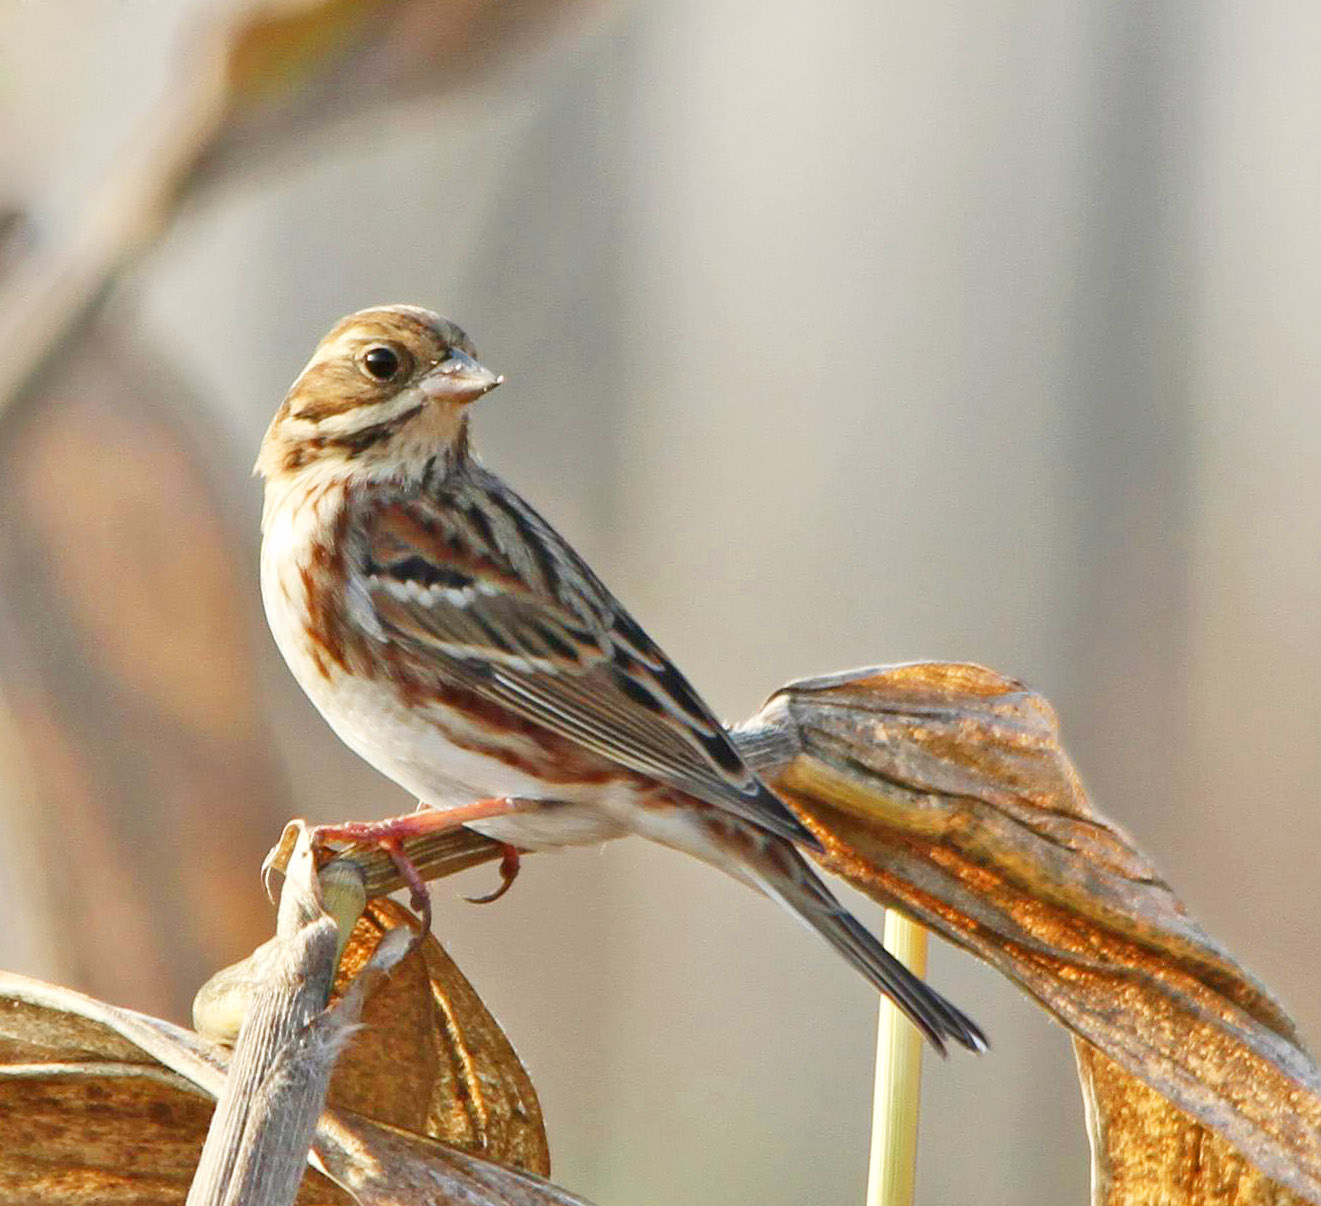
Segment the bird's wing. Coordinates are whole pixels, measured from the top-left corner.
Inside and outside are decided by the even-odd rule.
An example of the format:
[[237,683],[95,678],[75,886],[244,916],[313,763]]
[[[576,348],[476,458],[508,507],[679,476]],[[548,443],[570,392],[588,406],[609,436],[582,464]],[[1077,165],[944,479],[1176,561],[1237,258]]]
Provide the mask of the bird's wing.
[[692,795],[777,835],[815,847],[816,839],[744,763],[723,727],[664,653],[644,633],[561,537],[526,503],[486,471],[476,469],[423,495],[377,499],[358,510],[353,523],[353,559],[384,637],[417,669],[457,682],[490,701],[613,762]]

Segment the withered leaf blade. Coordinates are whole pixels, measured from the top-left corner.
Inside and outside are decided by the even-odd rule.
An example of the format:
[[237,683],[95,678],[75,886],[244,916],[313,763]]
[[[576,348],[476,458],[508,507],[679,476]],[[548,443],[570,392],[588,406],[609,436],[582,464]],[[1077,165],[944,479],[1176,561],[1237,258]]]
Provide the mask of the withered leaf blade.
[[1075,1038],[1074,1045],[1084,1097],[1092,1156],[1093,1206],[1177,1206],[1186,1202],[1204,1206],[1290,1206],[1306,1201],[1272,1180],[1227,1139],[1196,1123],[1169,1100],[1122,1069],[1089,1044]]
[[[532,1174],[550,1166],[536,1092],[511,1047],[471,987],[430,936],[374,990],[363,1016],[364,1027],[343,1057],[312,1148],[321,1170],[309,1169],[299,1193],[299,1206],[587,1206],[582,1200]],[[165,1206],[184,1202],[228,1056],[226,1048],[176,1026],[63,989],[0,972],[0,1206]],[[356,931],[345,959],[355,968],[364,965],[386,931],[417,922],[394,902],[376,901]]]
[[541,1178],[480,1159],[425,1137],[368,1120],[347,1110],[329,1110],[323,1119],[312,1149],[319,1162],[338,1184],[348,1187],[361,1206],[543,1206],[591,1206],[586,1201]]
[[[337,1064],[329,1096],[330,1104],[413,1134],[422,1135],[518,1169],[546,1176],[551,1168],[541,1110],[532,1082],[510,1043],[473,988],[433,936],[428,935],[373,993],[365,1005],[359,1031]],[[341,982],[358,974],[385,933],[401,925],[417,930],[417,919],[395,901],[373,900],[356,926],[341,963]]]
[[[1090,807],[1078,776],[1060,745],[1056,717],[1045,700],[1014,681],[978,666],[936,663],[875,668],[787,685],[739,733],[744,750],[798,809],[827,847],[822,863],[883,904],[892,904],[1004,972],[1098,1054],[1080,1045],[1080,1063],[1094,1111],[1098,1204],[1174,1203],[1252,1206],[1300,1197],[1321,1203],[1321,1071],[1298,1043],[1293,1024],[1266,989],[1200,928],[1127,835]],[[1214,1154],[1224,1179],[1188,1176],[1187,1161]],[[1260,1174],[1229,1176],[1243,1156]]]
[[[214,1106],[210,1095],[180,1072],[163,1064],[119,1028],[127,1021],[146,1024],[128,1031],[152,1034],[154,1050],[175,1043],[182,1064],[194,1063],[206,1044],[168,1024],[116,1009],[80,994],[17,976],[0,974],[0,1206],[178,1206],[185,1201]],[[303,1179],[298,1206],[352,1206],[352,1197],[313,1170]]]
[[237,10],[224,28],[213,32],[222,63],[225,118],[221,140],[225,152],[248,148],[255,138],[288,138],[292,134],[363,110],[424,95],[440,96],[488,79],[501,61],[527,51],[546,38],[575,11],[605,8],[605,0],[511,0],[497,5],[481,0],[260,0]]

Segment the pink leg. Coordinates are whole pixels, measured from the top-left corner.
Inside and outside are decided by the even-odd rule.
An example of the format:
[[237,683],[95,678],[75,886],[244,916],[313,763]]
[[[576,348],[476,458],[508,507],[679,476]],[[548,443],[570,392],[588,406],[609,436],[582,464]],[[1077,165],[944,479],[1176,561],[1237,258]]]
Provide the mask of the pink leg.
[[[502,798],[478,800],[470,805],[444,809],[426,808],[406,815],[375,822],[349,822],[315,827],[311,834],[314,847],[330,842],[353,844],[375,844],[388,853],[409,890],[411,905],[422,917],[425,930],[430,928],[430,899],[426,884],[404,851],[403,843],[406,839],[449,830],[471,822],[507,815],[529,808],[529,802]],[[501,868],[505,883],[490,899],[502,895],[517,874],[517,851],[508,845]],[[507,873],[511,851],[513,855],[513,872]]]
[[477,801],[469,805],[445,809],[427,808],[401,816],[373,822],[347,822],[316,827],[312,835],[317,842],[341,842],[353,844],[395,841],[444,831],[473,822],[507,815],[526,810],[529,802],[504,798],[492,798]]

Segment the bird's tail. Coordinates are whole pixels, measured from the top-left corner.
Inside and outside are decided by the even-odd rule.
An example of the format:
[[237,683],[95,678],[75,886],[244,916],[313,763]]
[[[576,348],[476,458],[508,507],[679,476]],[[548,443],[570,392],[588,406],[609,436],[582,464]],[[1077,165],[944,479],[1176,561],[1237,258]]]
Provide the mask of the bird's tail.
[[906,968],[836,899],[797,850],[788,842],[772,838],[758,842],[755,853],[741,861],[741,876],[790,911],[793,915],[823,937],[874,986],[892,1000],[943,1056],[948,1038],[977,1053],[988,1049],[987,1041],[977,1024]]

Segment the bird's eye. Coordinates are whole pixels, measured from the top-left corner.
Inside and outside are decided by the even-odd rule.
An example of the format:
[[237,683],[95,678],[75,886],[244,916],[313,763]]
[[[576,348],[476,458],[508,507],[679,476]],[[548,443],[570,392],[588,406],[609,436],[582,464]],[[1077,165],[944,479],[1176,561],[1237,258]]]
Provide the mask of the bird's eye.
[[391,347],[384,345],[377,345],[368,349],[361,358],[362,365],[367,374],[379,381],[387,381],[396,376],[401,368],[401,360],[399,354]]

